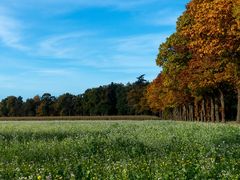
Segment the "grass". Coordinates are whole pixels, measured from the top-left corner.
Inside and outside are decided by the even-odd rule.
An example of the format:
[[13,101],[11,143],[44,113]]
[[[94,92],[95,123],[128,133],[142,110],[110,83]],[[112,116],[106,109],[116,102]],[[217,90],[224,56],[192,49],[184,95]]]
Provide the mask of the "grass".
[[194,123],[163,121],[70,121],[33,122],[29,121],[17,122],[5,122],[0,122],[0,179],[145,179],[240,179],[240,126],[232,124],[220,124]]

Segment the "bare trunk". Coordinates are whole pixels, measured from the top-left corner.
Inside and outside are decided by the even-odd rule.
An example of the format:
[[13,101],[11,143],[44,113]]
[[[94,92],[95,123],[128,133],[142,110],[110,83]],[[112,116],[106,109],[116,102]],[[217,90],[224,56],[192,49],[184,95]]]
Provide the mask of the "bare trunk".
[[161,110],[159,113],[160,120],[161,119],[163,119],[162,112]]
[[200,115],[200,121],[203,122],[203,112],[201,110]]
[[212,97],[211,98],[211,121],[214,122],[215,121],[214,110],[214,101]]
[[192,121],[192,108],[190,103],[189,106],[189,120]]
[[196,99],[194,103],[195,105],[195,120],[200,121],[199,112],[198,103]]
[[180,105],[179,110],[179,120],[182,120],[182,107]]
[[177,119],[180,120],[181,120],[180,115],[181,108],[179,106],[177,109]]
[[194,106],[191,104],[189,104],[189,117],[190,121],[193,121],[194,119]]
[[215,103],[214,101],[215,105],[215,114],[216,122],[219,122],[220,121],[219,114],[219,109],[218,100],[216,96],[215,98]]
[[183,120],[186,121],[186,108],[184,104],[183,107]]
[[221,120],[224,124],[226,122],[225,117],[225,109],[224,96],[223,92],[220,90],[219,89],[220,95],[221,109],[221,116],[222,120]]
[[206,121],[209,122],[211,121],[211,102],[209,98],[208,98],[206,102]]
[[205,104],[205,100],[203,98],[202,103],[202,119],[203,117],[202,121],[206,122],[206,113]]
[[238,103],[237,112],[237,116],[236,120],[239,124],[240,122],[240,88],[237,89],[238,95]]
[[177,118],[177,109],[178,108],[174,107],[173,112],[173,118],[176,122]]

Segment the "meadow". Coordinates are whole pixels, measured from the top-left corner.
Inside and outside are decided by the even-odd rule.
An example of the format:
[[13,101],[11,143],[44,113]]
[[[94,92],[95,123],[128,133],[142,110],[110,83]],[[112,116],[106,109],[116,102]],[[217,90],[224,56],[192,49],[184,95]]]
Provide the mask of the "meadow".
[[0,179],[97,179],[203,179],[240,179],[240,126],[237,124],[220,124],[204,123],[161,121],[152,120],[150,121],[43,121],[4,121],[0,122]]

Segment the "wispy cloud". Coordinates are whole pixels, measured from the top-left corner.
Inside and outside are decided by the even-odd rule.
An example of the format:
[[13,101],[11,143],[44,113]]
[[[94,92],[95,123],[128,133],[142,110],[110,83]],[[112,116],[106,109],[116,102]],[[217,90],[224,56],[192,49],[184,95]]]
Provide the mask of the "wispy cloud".
[[83,33],[73,33],[69,35],[63,35],[49,38],[40,43],[38,56],[40,55],[47,56],[50,58],[55,58],[66,59],[66,64],[74,66],[74,65],[83,66],[89,66],[97,68],[101,68],[118,67],[118,68],[133,67],[139,68],[140,67],[149,67],[153,66],[155,57],[157,54],[157,50],[160,42],[164,41],[167,35],[156,34],[152,34],[132,36],[115,38],[97,37],[88,35],[92,33],[85,34]]
[[131,36],[119,38],[110,39],[108,45],[108,51],[113,52],[104,56],[105,51],[101,53],[103,53],[101,58],[86,62],[89,64],[96,67],[101,68],[110,68],[110,67],[119,69],[132,68],[133,71],[137,71],[137,68],[149,67],[153,67],[155,64],[154,60],[157,54],[158,46],[159,48],[159,43],[164,41],[167,36],[159,34],[149,34],[145,35],[141,35]]
[[15,82],[16,82],[17,77],[16,77],[13,75],[8,75],[1,73],[0,76],[0,88],[4,89],[8,89],[17,88],[17,86]]
[[33,72],[37,74],[38,75],[42,76],[46,76],[50,77],[53,76],[63,76],[70,75],[71,73],[71,71],[67,69],[51,68],[38,68],[40,69],[36,69],[31,72]]
[[21,39],[22,41],[22,36],[21,32],[22,26],[20,22],[13,18],[9,16],[6,12],[6,10],[0,9],[0,40],[3,45],[13,48],[21,50],[25,50],[28,48],[22,44]]
[[147,14],[143,14],[141,20],[147,24],[151,25],[162,26],[175,26],[178,18],[182,13],[182,11],[171,9],[163,9],[156,12],[151,12]]
[[[64,92],[69,89],[70,92],[77,92],[91,87],[118,81],[120,82],[133,81],[140,73],[145,74],[153,79],[159,70],[155,63],[159,45],[174,29],[175,22],[177,18],[179,10],[178,4],[183,5],[183,1],[151,0],[23,0],[19,1],[13,0],[0,0],[0,42],[1,50],[0,62],[4,62],[0,69],[0,87],[5,86],[5,94],[13,93],[11,94],[24,94],[28,97],[34,95],[38,92],[50,91],[54,94]],[[158,27],[166,24],[168,27]],[[168,11],[161,10],[168,7]],[[178,12],[173,11],[176,8]],[[3,95],[3,90],[0,95]]]
[[[123,9],[121,10],[132,9],[143,5],[150,4],[155,2],[159,2],[159,0],[108,0],[59,0],[43,0],[39,1],[31,0],[22,0],[21,3],[18,3],[14,0],[2,0],[2,2],[1,3],[9,6],[10,5],[14,7],[28,8],[32,7],[40,9],[46,9],[55,7],[59,7],[52,12],[57,12],[62,10],[60,9],[72,9],[90,7],[111,7],[117,9]],[[162,0],[160,1],[165,1],[163,0]]]
[[41,56],[45,56],[59,58],[73,58],[75,53],[76,56],[76,52],[81,51],[81,47],[78,46],[84,46],[81,41],[82,41],[92,34],[93,33],[83,32],[72,32],[74,33],[70,33],[61,35],[54,35],[47,38],[43,40],[38,44],[36,46],[37,51],[33,52],[33,53]]
[[121,52],[130,53],[135,53],[140,55],[143,54],[152,53],[154,48],[158,47],[160,42],[162,42],[168,36],[161,34],[158,33],[154,34],[150,34],[140,35],[125,37],[119,39],[113,40],[113,42],[115,45],[117,51],[121,53]]
[[103,7],[110,6],[115,7],[121,9],[127,9],[136,7],[144,5],[154,3],[152,2],[156,2],[156,0],[147,0],[149,1],[143,0],[120,0],[122,1],[116,0],[103,0],[105,1],[100,0],[84,1],[85,0],[80,1],[82,0],[76,2],[80,3],[78,4],[89,6],[99,6]]

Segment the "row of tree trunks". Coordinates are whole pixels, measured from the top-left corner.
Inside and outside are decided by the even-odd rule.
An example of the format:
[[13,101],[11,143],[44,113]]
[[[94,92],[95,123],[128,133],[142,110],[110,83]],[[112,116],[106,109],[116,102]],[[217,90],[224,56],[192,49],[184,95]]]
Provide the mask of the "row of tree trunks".
[[[198,103],[195,103],[195,111],[196,113],[195,120],[205,122],[220,122],[220,118],[219,113],[221,114],[221,122],[225,123],[225,109],[224,96],[222,92],[221,92],[219,98],[217,97],[211,97],[206,100],[204,99],[201,100],[200,115],[199,117],[198,113],[199,115],[199,107]],[[220,98],[220,109],[219,106],[219,100]]]
[[[185,104],[181,106],[179,106],[175,108],[170,108],[166,111],[163,111],[159,112],[159,117],[163,119],[179,120],[190,121],[212,122],[220,122],[224,123],[226,122],[225,115],[225,109],[224,94],[222,90],[219,90],[215,95],[206,97],[201,99],[199,99],[195,98],[193,103]],[[240,123],[240,88],[238,88],[237,91],[237,111],[236,122]]]
[[[221,118],[221,122],[225,123],[225,109],[224,96],[223,92],[219,89],[219,96],[214,95],[216,96],[211,97],[203,98],[200,100],[195,99],[193,103],[185,104],[181,106],[179,106],[175,108],[170,108],[166,111],[162,112],[159,113],[159,116],[164,119],[180,120],[189,121],[213,122],[220,122],[220,118]],[[238,113],[237,117],[239,122],[240,122],[240,94],[240,90],[239,88],[238,95],[238,101],[239,99],[238,108]]]
[[[225,122],[225,107],[224,98],[224,94],[220,90],[219,96],[204,98],[200,101],[199,102],[195,100],[194,106],[195,111],[195,115],[194,119],[197,121],[208,122],[220,122],[220,113],[221,115],[221,122]],[[220,109],[219,107],[220,104]]]
[[181,106],[174,108],[170,108],[167,110],[159,112],[159,117],[164,119],[181,120],[190,121],[188,120],[193,121],[194,121],[194,105],[192,104],[188,104],[186,105]]

